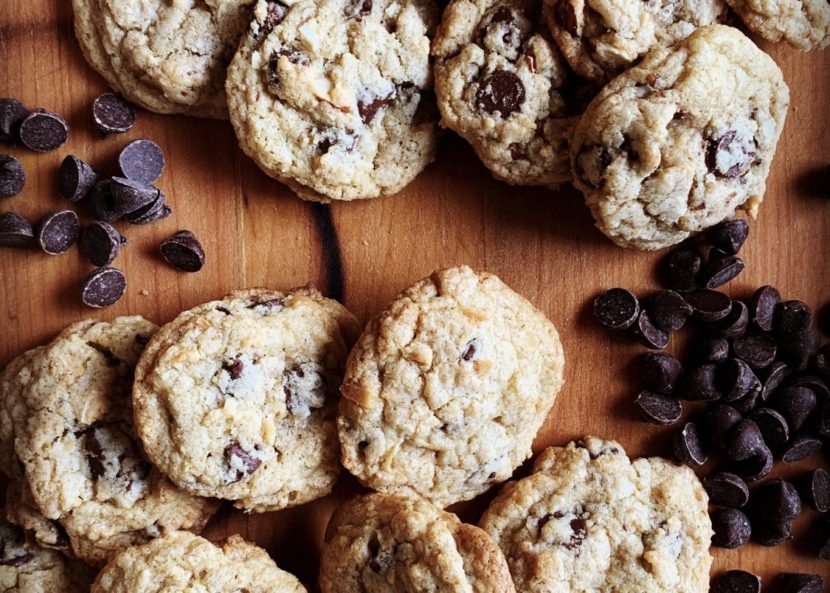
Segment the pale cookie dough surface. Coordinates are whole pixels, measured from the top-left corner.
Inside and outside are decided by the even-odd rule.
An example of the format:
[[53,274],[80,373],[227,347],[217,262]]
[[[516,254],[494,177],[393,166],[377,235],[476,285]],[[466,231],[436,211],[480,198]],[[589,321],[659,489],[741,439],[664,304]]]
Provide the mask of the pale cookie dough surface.
[[225,72],[238,43],[250,20],[252,0],[73,0],[76,34],[89,63],[117,90],[128,99],[152,111],[163,113],[176,113],[217,118],[227,118],[227,106],[224,92]]
[[5,521],[0,518],[0,593],[88,593],[95,576],[93,569],[79,562],[70,560],[54,550],[49,550],[28,542],[22,529]]
[[181,492],[148,463],[134,430],[130,397],[134,365],[156,326],[140,317],[120,317],[111,322],[84,321],[68,327],[17,373],[21,384],[18,399],[2,402],[14,425],[15,454],[23,468],[23,475],[12,483],[13,503],[8,517],[19,521],[46,545],[58,547],[90,563],[102,563],[122,548],[144,542],[170,529],[201,529],[217,507],[215,503]]
[[514,588],[506,562],[497,545],[481,529],[460,522],[455,515],[442,511],[426,501],[381,494],[370,494],[350,501],[339,508],[330,520],[321,556],[320,585],[322,593],[395,593],[403,591],[411,593],[514,593]]
[[11,479],[21,479],[22,473],[19,467],[14,449],[15,427],[13,418],[15,414],[14,409],[24,405],[21,399],[22,392],[31,377],[31,363],[44,348],[36,347],[18,356],[10,362],[0,374],[0,470]]
[[709,585],[711,524],[707,510],[708,498],[698,479],[691,470],[660,458],[644,458],[630,461],[619,443],[588,437],[583,441],[545,450],[536,460],[529,477],[507,484],[482,517],[480,525],[499,544],[507,559],[518,593],[551,593],[636,591],[640,593],[707,593]]
[[387,493],[423,497],[442,507],[477,496],[494,484],[508,479],[516,467],[531,455],[531,443],[550,410],[563,382],[564,355],[555,326],[539,311],[494,275],[461,267],[438,271],[407,289],[368,325],[349,356],[338,419],[343,465],[368,487]]
[[305,288],[284,293],[262,289],[237,292],[182,313],[158,332],[149,343],[137,367],[134,395],[136,423],[149,458],[180,487],[196,494],[233,500],[236,506],[245,510],[266,511],[298,505],[329,493],[340,470],[335,422],[337,395],[349,347],[357,332],[357,320],[338,302],[323,297],[316,290]]
[[669,45],[686,37],[697,28],[723,21],[727,15],[724,0],[544,0],[545,19],[554,38],[566,59],[578,74],[600,83],[607,81],[623,71],[654,47]]
[[439,12],[431,0],[302,0],[285,4],[270,0],[258,0],[254,10],[254,19],[228,71],[227,91],[231,120],[243,151],[256,161],[265,172],[290,186],[301,198],[318,201],[349,200],[393,194],[409,183],[433,159],[437,140],[437,127],[429,59],[430,40]]
[[734,215],[737,209],[745,209],[754,217],[764,195],[766,179],[788,109],[789,92],[778,65],[737,29],[718,25],[702,28],[672,48],[656,48],[641,63],[609,83],[590,104],[575,131],[571,155],[575,186],[582,191],[599,229],[620,246],[651,250],[669,246]]
[[569,157],[570,140],[577,115],[587,102],[574,97],[575,82],[557,49],[540,26],[541,0],[453,0],[446,9],[434,41],[432,52],[435,57],[435,85],[442,125],[455,131],[471,143],[479,157],[495,176],[512,184],[556,187],[571,180]]
[[830,42],[830,3],[826,0],[725,0],[751,30],[767,40],[775,42],[785,41],[794,47],[805,51],[827,47]]
[[92,588],[92,593],[233,593],[308,593],[296,577],[280,569],[264,550],[236,535],[231,536],[221,548],[205,539],[187,532],[172,532],[147,544],[126,550],[115,557],[103,568]]

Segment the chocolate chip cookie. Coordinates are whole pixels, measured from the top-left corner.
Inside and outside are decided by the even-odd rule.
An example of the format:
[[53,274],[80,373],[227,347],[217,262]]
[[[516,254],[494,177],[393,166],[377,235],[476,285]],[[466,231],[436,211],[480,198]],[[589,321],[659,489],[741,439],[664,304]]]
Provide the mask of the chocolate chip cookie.
[[203,591],[213,593],[307,593],[298,579],[289,573],[280,569],[264,550],[236,535],[231,536],[220,548],[205,539],[188,532],[171,532],[147,544],[125,550],[109,562],[102,570],[92,587],[91,593],[158,593],[170,591]]
[[429,60],[430,39],[439,14],[432,0],[305,0],[283,4],[276,0],[258,0],[254,9],[254,19],[228,71],[227,91],[231,120],[243,151],[270,175],[284,182],[303,199],[318,201],[350,200],[394,194],[410,182],[433,159],[437,140],[437,121]]
[[563,381],[564,356],[555,326],[540,312],[491,273],[477,272],[465,266],[438,271],[407,289],[367,326],[348,358],[337,422],[344,466],[367,486],[385,493],[423,497],[441,507],[473,497],[509,477],[515,468],[531,454],[532,441],[552,406]]
[[515,591],[504,557],[496,544],[479,528],[460,522],[455,515],[442,511],[425,501],[382,494],[369,494],[355,499],[341,506],[330,519],[321,556],[320,583],[322,593],[395,593],[399,591],[457,593],[511,593]]
[[805,51],[827,47],[830,42],[830,4],[825,0],[725,0],[751,30],[765,39],[775,42],[785,41],[794,47]]
[[686,37],[697,28],[725,20],[726,12],[724,0],[544,0],[546,21],[553,37],[567,60],[578,74],[600,83],[609,80],[627,68],[654,47],[668,45]]
[[349,347],[357,332],[356,319],[339,303],[308,287],[284,293],[263,289],[242,290],[184,312],[165,326],[151,339],[137,366],[134,391],[135,419],[149,459],[181,488],[198,495],[232,500],[238,508],[260,512],[298,505],[329,493],[340,470],[335,422],[337,396]]
[[707,512],[708,498],[700,482],[691,470],[659,458],[644,458],[630,461],[619,443],[588,437],[583,441],[546,449],[537,459],[530,476],[506,485],[482,517],[480,525],[498,543],[505,555],[518,593],[567,593],[572,591],[674,593],[707,593],[709,585],[711,523]]
[[786,116],[790,92],[776,63],[737,29],[716,24],[699,29],[674,47],[654,49],[637,65],[610,82],[590,104],[575,131],[571,155],[575,186],[583,192],[599,229],[620,246],[650,250],[667,247],[734,215],[740,208],[755,216],[764,195],[766,178]]

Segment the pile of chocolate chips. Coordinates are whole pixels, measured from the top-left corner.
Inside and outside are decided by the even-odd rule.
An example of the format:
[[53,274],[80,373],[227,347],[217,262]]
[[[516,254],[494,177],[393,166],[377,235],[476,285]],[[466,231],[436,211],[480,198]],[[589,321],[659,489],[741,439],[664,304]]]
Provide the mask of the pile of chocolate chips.
[[[120,176],[103,177],[96,168],[74,155],[66,156],[59,169],[58,192],[69,202],[85,204],[94,221],[82,228],[77,212],[68,209],[49,213],[34,225],[15,212],[0,213],[0,247],[39,247],[50,256],[65,253],[79,240],[82,253],[97,268],[84,279],[81,290],[82,301],[90,307],[104,307],[116,303],[126,291],[126,278],[123,272],[110,266],[127,240],[111,224],[123,218],[132,224],[143,225],[165,218],[173,212],[162,191],[154,185],[164,170],[165,160],[161,148],[152,140],[140,139],[125,145],[118,158]],[[0,142],[13,145],[19,143],[39,152],[54,150],[67,141],[69,131],[65,121],[59,115],[40,109],[31,113],[16,99],[0,98]],[[114,93],[105,93],[94,100],[92,107],[92,120],[102,137],[129,131],[135,123],[135,111],[124,99]],[[184,271],[196,272],[204,265],[204,251],[195,236],[189,231],[180,231],[160,245],[162,257],[172,266]],[[25,172],[20,162],[10,155],[0,155],[0,197],[14,197],[25,187]]]
[[[702,480],[712,502],[713,546],[739,548],[752,538],[764,545],[776,545],[791,537],[790,528],[804,501],[824,515],[830,510],[830,478],[824,469],[816,469],[798,478],[797,487],[779,478],[749,487],[769,474],[777,460],[788,464],[806,458],[823,449],[830,454],[830,344],[821,345],[810,308],[799,300],[784,300],[773,286],[761,286],[747,301],[735,300],[716,289],[742,273],[745,264],[738,254],[749,233],[744,220],[729,220],[709,229],[700,240],[691,241],[671,251],[659,262],[658,277],[665,287],[640,300],[628,290],[616,287],[597,296],[593,304],[594,317],[605,327],[625,333],[653,350],[641,355],[640,361],[644,388],[633,401],[645,421],[661,425],[676,425],[690,406],[674,437],[674,454],[678,461],[697,468],[711,460],[716,468]],[[689,326],[693,332],[681,360],[660,350],[668,345],[671,333]],[[825,531],[818,555],[830,560],[830,534]],[[814,527],[817,534],[828,528],[826,514]]]

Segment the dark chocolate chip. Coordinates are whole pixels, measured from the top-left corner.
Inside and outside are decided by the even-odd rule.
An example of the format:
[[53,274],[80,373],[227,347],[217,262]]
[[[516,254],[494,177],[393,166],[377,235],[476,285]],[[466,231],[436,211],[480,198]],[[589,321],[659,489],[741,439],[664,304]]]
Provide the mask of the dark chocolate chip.
[[790,386],[778,390],[775,394],[771,401],[772,405],[786,418],[789,426],[792,431],[797,431],[802,427],[812,411],[816,408],[817,403],[815,393],[806,387]]
[[525,88],[518,76],[510,71],[497,69],[482,80],[476,95],[476,104],[478,108],[488,113],[498,112],[502,118],[506,118],[520,109],[525,99]]
[[732,473],[726,472],[720,472],[709,475],[702,480],[703,485],[709,496],[709,500],[711,504],[732,508],[740,508],[747,504],[749,497],[749,490],[744,480]]
[[130,142],[121,152],[118,157],[119,165],[124,177],[146,185],[154,183],[161,175],[164,169],[165,161],[163,152],[159,145],[150,140],[141,139]]
[[11,145],[17,144],[19,140],[19,131],[21,123],[28,117],[29,113],[28,109],[20,102],[12,98],[2,98],[0,101],[0,143]]
[[804,475],[798,480],[797,484],[801,499],[817,511],[823,513],[830,511],[830,475],[825,469],[817,468]]
[[745,265],[742,259],[737,256],[728,256],[722,259],[711,260],[704,266],[700,273],[699,282],[703,287],[710,289],[714,289],[727,283],[739,275],[743,270]]
[[701,268],[702,261],[698,252],[685,246],[668,253],[659,263],[658,273],[661,281],[666,287],[679,291],[687,291],[695,289],[697,285],[697,276]]
[[717,363],[722,362],[728,359],[730,352],[730,345],[727,339],[720,337],[699,336],[690,344],[690,354],[691,358],[702,363]]
[[781,302],[775,307],[773,323],[773,330],[778,337],[785,338],[791,335],[798,334],[809,329],[812,322],[812,313],[809,307],[803,302],[795,300]]
[[0,213],[0,247],[30,247],[35,245],[34,232],[31,224],[21,216],[13,212]]
[[674,444],[674,453],[675,457],[679,462],[684,463],[693,467],[698,467],[704,464],[707,460],[696,425],[691,422],[687,422],[679,432],[675,435]]
[[823,402],[830,398],[830,390],[824,380],[816,376],[808,374],[800,374],[790,379],[792,380],[787,383],[792,386],[804,387],[810,389],[816,396],[818,402]]
[[785,418],[777,411],[771,408],[758,408],[750,414],[749,418],[755,422],[761,432],[764,441],[769,448],[778,448],[789,440],[789,427]]
[[687,371],[680,377],[676,390],[676,395],[681,399],[697,401],[710,401],[720,399],[722,395],[717,388],[716,375],[717,377],[717,367],[713,364],[706,364],[691,369]]
[[239,379],[242,375],[245,366],[243,361],[239,358],[236,358],[231,361],[224,362],[221,369],[225,370],[229,375],[231,380],[235,380]]
[[0,197],[7,198],[15,196],[22,192],[24,188],[26,179],[25,172],[23,166],[15,157],[8,155],[0,155]]
[[767,448],[763,439],[762,433],[756,423],[752,420],[748,419],[744,419],[737,424],[733,430],[728,440],[727,451],[727,456],[730,460],[737,461],[743,461],[752,457]]
[[814,370],[824,381],[830,382],[830,344],[826,344],[820,348],[815,355],[813,362]]
[[792,573],[781,573],[776,580],[777,590],[781,593],[821,593],[824,585],[824,580],[821,576],[814,574]]
[[726,450],[732,430],[742,419],[742,415],[731,406],[723,404],[719,404],[710,408],[705,415],[705,422],[707,438],[710,443],[721,450]]
[[758,576],[749,572],[741,570],[731,570],[722,574],[716,578],[710,589],[711,593],[760,593],[761,589],[761,578]]
[[593,303],[593,314],[597,321],[604,326],[613,330],[622,330],[631,327],[637,320],[640,310],[639,302],[634,294],[622,288],[612,288],[597,296]]
[[224,452],[225,461],[230,467],[231,471],[235,471],[235,477],[232,481],[236,482],[254,473],[260,466],[262,461],[241,447],[239,443],[235,441],[225,447]]
[[733,301],[730,312],[722,319],[713,323],[708,327],[708,331],[730,338],[742,336],[746,330],[748,323],[748,311],[746,305],[740,301]]
[[814,355],[817,353],[820,345],[820,338],[818,334],[810,328],[802,331],[789,334],[785,336],[779,336],[777,341],[779,358],[787,362],[796,370],[803,370],[807,368]]
[[656,327],[645,310],[641,310],[635,325],[631,328],[633,337],[648,348],[657,349],[665,348],[668,344],[669,338],[669,334]]
[[746,415],[757,408],[760,398],[760,389],[756,389],[754,390],[750,390],[747,394],[740,398],[731,402],[731,405],[742,414]]
[[43,251],[48,254],[53,255],[61,254],[65,252],[76,243],[80,234],[80,222],[76,213],[71,209],[58,212],[53,212],[46,215],[40,220],[36,228],[36,237]]
[[114,93],[108,92],[97,97],[92,104],[92,118],[95,125],[102,136],[124,133],[130,130],[136,122],[135,112],[131,105],[121,96]]
[[776,356],[777,350],[775,341],[763,334],[749,334],[735,337],[732,343],[732,348],[735,356],[743,360],[755,369],[762,369],[766,368],[774,362]]
[[205,262],[205,255],[202,247],[195,235],[191,231],[183,230],[162,242],[160,247],[161,253],[166,262],[177,269],[187,272],[197,272],[202,268]]
[[717,177],[733,178],[742,177],[749,169],[755,158],[757,150],[754,138],[741,135],[734,129],[727,129],[722,135],[710,139],[706,157],[707,166]]
[[658,352],[646,352],[641,355],[640,360],[643,379],[647,388],[658,393],[667,394],[672,392],[676,382],[682,371],[681,363],[674,357],[666,353]]
[[464,347],[461,355],[461,359],[466,362],[468,362],[476,358],[479,348],[478,339],[474,339],[467,342]]
[[682,405],[678,400],[666,395],[649,391],[642,391],[633,402],[638,408],[643,419],[654,424],[667,425],[677,422],[682,414]]
[[822,445],[818,439],[807,435],[800,435],[791,439],[786,445],[782,452],[781,458],[784,463],[791,463],[799,461],[808,457],[820,449]]
[[768,447],[764,446],[759,451],[747,459],[731,463],[732,471],[742,477],[748,483],[759,481],[768,475],[772,469],[774,461],[773,455],[771,451]]
[[172,213],[172,208],[165,203],[165,195],[159,190],[156,198],[151,202],[143,207],[126,214],[125,217],[130,223],[139,225],[148,224],[167,217]]
[[359,100],[357,105],[358,107],[358,111],[364,124],[369,124],[380,110],[386,107],[392,101],[392,95],[385,97],[375,97],[368,101]]
[[748,364],[740,359],[730,359],[724,363],[718,370],[718,385],[724,400],[730,402],[741,399],[746,396],[752,391],[756,391],[760,394],[761,387],[761,383]]
[[764,545],[776,545],[791,537],[791,524],[801,511],[801,502],[797,492],[793,485],[780,478],[776,478],[760,485],[751,494],[751,515],[753,532],[757,540]]
[[672,290],[662,290],[654,293],[645,300],[644,307],[655,326],[666,332],[670,332],[678,330],[683,327],[687,319],[692,314],[692,308],[679,293]]
[[712,526],[714,533],[712,537],[711,544],[716,547],[731,549],[735,549],[741,547],[750,541],[752,530],[749,518],[740,510],[736,508],[726,508],[714,511],[711,515]]
[[111,181],[111,190],[113,207],[115,211],[121,213],[122,216],[139,210],[155,202],[159,196],[160,190],[152,186],[145,185],[144,183],[121,177],[113,177]]
[[89,193],[98,180],[98,175],[93,167],[81,159],[73,155],[68,155],[63,161],[59,169],[58,184],[59,193],[66,199],[73,202],[79,201],[85,198]]
[[124,294],[126,287],[126,278],[120,270],[110,267],[102,267],[95,270],[85,278],[82,285],[81,296],[82,302],[88,306],[98,308],[107,307],[117,302]]
[[42,109],[37,109],[24,119],[20,126],[19,134],[21,142],[29,149],[40,152],[48,152],[56,149],[67,141],[69,129],[64,119],[56,113]]
[[764,401],[768,400],[791,372],[789,367],[785,362],[775,361],[766,369],[766,376],[762,390],[761,396]]
[[780,293],[772,286],[766,285],[757,289],[751,298],[749,304],[750,322],[758,328],[766,332],[772,332],[775,310],[780,301]]
[[818,435],[826,439],[830,439],[830,401],[825,401],[816,411],[815,416],[814,429]]
[[85,227],[80,242],[81,251],[85,258],[93,264],[100,267],[110,264],[117,256],[121,247],[128,241],[117,230],[108,223],[100,221],[96,221]]
[[749,225],[744,219],[736,219],[722,222],[708,229],[705,234],[708,243],[729,255],[733,255],[737,254],[748,237],[749,231]]
[[693,317],[704,322],[713,322],[724,318],[729,314],[732,309],[732,301],[726,294],[713,290],[702,289],[695,290],[684,295],[686,300],[693,309]]
[[117,211],[113,202],[112,190],[112,183],[111,179],[102,179],[93,186],[89,193],[89,206],[93,216],[97,220],[111,223],[116,221],[123,216],[122,212]]

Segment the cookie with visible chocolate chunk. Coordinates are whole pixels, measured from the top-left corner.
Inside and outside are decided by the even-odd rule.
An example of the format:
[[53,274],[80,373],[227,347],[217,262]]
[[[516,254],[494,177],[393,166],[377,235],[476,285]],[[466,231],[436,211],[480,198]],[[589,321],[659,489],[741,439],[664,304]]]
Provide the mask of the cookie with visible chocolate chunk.
[[496,544],[478,527],[462,523],[455,515],[443,511],[423,500],[380,494],[370,494],[349,501],[336,510],[329,523],[322,551],[319,582],[322,593],[396,593],[400,591],[456,593],[514,593],[514,587],[504,557]]
[[830,42],[830,3],[826,0],[725,0],[751,30],[765,39],[774,42],[784,41],[796,48],[805,51],[827,47]]
[[285,4],[274,0],[258,0],[254,7],[254,19],[229,68],[226,86],[231,120],[241,147],[268,174],[284,182],[303,199],[322,202],[368,198],[394,194],[413,180],[434,157],[438,137],[429,54],[430,40],[440,13],[432,0],[302,0]]
[[541,25],[541,0],[453,0],[447,7],[433,43],[432,53],[435,58],[435,86],[442,125],[454,130],[471,143],[479,157],[495,176],[512,184],[556,187],[571,180],[569,153],[571,135],[578,114],[598,88],[577,82]]
[[3,415],[12,420],[15,459],[23,470],[13,477],[8,518],[21,522],[43,545],[57,547],[90,563],[102,563],[123,548],[144,542],[170,529],[201,529],[215,510],[217,504],[182,492],[148,463],[134,430],[130,397],[135,363],[156,326],[140,317],[122,317],[109,322],[84,321],[69,326],[25,364],[20,366],[16,375],[17,388],[5,392]]
[[673,47],[654,49],[637,65],[610,82],[590,104],[575,131],[571,155],[575,186],[582,191],[599,229],[620,246],[649,250],[667,247],[730,217],[740,208],[755,216],[764,195],[766,179],[789,105],[789,90],[776,63],[738,30],[717,24],[699,29]]
[[479,525],[498,543],[506,558],[518,593],[589,591],[600,593],[635,591],[646,593],[707,593],[709,585],[709,571],[712,561],[708,546],[713,533],[708,513],[708,496],[692,470],[660,458],[629,459],[617,442],[588,437],[563,447],[550,447],[539,455],[529,476],[506,485],[483,515]]
[[551,408],[563,382],[564,353],[555,327],[543,314],[494,275],[464,266],[437,271],[408,288],[368,325],[349,356],[338,415],[338,430],[344,466],[367,487],[389,494],[420,496],[442,507],[474,497],[511,476],[513,470],[531,455],[531,443]]
[[309,287],[283,293],[262,288],[235,292],[220,300],[205,303],[183,313],[166,325],[150,340],[137,365],[133,398],[138,432],[151,461],[180,487],[195,494],[232,500],[237,508],[260,512],[298,505],[329,493],[340,470],[335,423],[337,395],[348,350],[357,332],[357,319],[340,304]]

